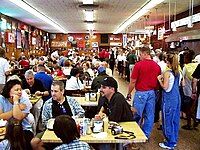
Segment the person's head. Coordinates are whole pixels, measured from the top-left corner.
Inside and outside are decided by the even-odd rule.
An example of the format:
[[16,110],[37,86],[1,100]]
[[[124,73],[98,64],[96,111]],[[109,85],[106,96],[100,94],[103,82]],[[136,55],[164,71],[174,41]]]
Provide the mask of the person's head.
[[43,64],[39,64],[37,67],[37,72],[45,72],[45,66]]
[[140,48],[140,60],[147,59],[145,58],[150,58],[151,56],[151,51],[149,47],[148,46],[144,46]]
[[116,92],[117,92],[118,85],[116,80],[112,77],[105,77],[101,83],[101,86],[100,91],[103,97],[104,96],[108,98]]
[[71,142],[76,139],[80,138],[80,135],[77,128],[75,120],[71,117],[67,115],[61,115],[57,117],[56,116],[55,121],[53,127],[54,133],[55,133],[57,137],[61,139],[63,143],[67,143],[67,144]]
[[103,66],[99,66],[98,69],[98,73],[101,74],[106,73],[106,68]]
[[5,55],[5,50],[4,49],[0,47],[0,57],[4,57]]
[[65,68],[66,67],[70,67],[71,65],[71,61],[70,60],[66,60],[64,63]]
[[180,74],[179,73],[179,69],[178,64],[179,66],[178,58],[178,54],[174,52],[170,52],[172,53],[168,53],[166,57],[166,62],[168,67],[172,69],[172,70],[175,74],[176,75]]
[[53,100],[57,101],[61,101],[63,99],[64,95],[64,83],[61,81],[54,81],[51,86],[51,95]]
[[191,63],[194,58],[195,52],[193,50],[190,50],[186,51],[183,53],[184,57],[184,63],[187,63],[185,64],[190,63]]
[[80,73],[80,69],[76,67],[74,68],[72,68],[70,74],[71,76],[78,77]]
[[34,75],[33,70],[27,70],[25,73],[25,78],[27,83],[31,86],[33,86],[34,82]]
[[1,94],[6,98],[8,98],[8,99],[12,97],[14,95],[18,95],[20,98],[22,94],[22,90],[21,83],[20,81],[15,79],[16,80],[10,80],[7,82],[6,83]]
[[26,149],[25,139],[22,133],[23,133],[23,128],[21,123],[22,122],[14,118],[10,118],[7,123],[6,127],[6,131],[5,138],[6,139],[10,142],[10,147],[11,145],[10,149],[17,150],[22,150]]

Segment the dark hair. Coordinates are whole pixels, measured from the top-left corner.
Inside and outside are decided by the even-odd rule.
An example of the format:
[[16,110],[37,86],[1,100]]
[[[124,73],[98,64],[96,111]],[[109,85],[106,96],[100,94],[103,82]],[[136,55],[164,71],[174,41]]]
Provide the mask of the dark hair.
[[0,47],[0,57],[4,57],[5,55],[5,50],[4,49]]
[[80,74],[80,69],[76,67],[74,68],[72,68],[70,74],[72,76],[76,76],[79,72]]
[[20,81],[15,79],[16,80],[10,80],[7,82],[6,83],[4,87],[1,95],[5,97],[6,98],[10,98],[10,94],[9,94],[11,89],[12,89],[13,86],[18,85],[22,86],[21,82]]
[[14,118],[10,118],[8,121],[6,128],[5,139],[7,139],[9,141],[10,145],[10,149],[13,150],[24,150],[26,149],[26,145],[25,142],[26,144],[25,138],[23,132],[23,128],[21,123],[22,122]]
[[193,50],[189,50],[187,51],[186,51],[183,53],[184,57],[184,63],[191,63],[194,58],[195,52]]
[[54,133],[55,133],[57,137],[61,139],[63,143],[67,143],[67,144],[74,140],[81,137],[80,136],[80,135],[77,128],[75,120],[71,117],[67,115],[60,115],[55,118],[55,121],[53,127]]

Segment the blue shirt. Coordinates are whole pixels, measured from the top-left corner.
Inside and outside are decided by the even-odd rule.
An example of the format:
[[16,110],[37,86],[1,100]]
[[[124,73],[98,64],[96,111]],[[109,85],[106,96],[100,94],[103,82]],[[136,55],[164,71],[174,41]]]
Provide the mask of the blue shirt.
[[53,82],[53,78],[49,75],[44,72],[39,72],[35,74],[34,78],[40,80],[43,84],[43,85],[46,89],[50,91],[52,82]]
[[[13,109],[13,104],[10,103],[8,99],[7,99],[1,95],[0,96],[0,111],[1,109],[3,113],[10,111]],[[28,114],[30,113],[30,109],[32,108],[32,104],[31,103],[27,97],[21,96],[19,102],[20,103],[27,105],[25,106],[27,107],[23,110],[22,111],[23,113]],[[30,130],[32,133],[32,127],[30,123],[29,122],[28,117],[25,117],[22,121],[23,130]]]
[[[71,109],[72,114],[73,116],[84,117],[85,110],[84,112],[84,110],[81,106],[73,97],[68,97],[68,95],[65,99],[66,101],[66,98]],[[45,128],[47,125],[48,120],[52,118],[53,118],[52,111],[52,103],[53,105],[52,101],[53,101],[51,97],[50,99],[45,102],[43,106],[42,117],[42,123]]]
[[85,142],[83,142],[77,139],[78,140],[73,140],[71,143],[67,144],[63,144],[59,146],[58,146],[53,150],[90,150],[90,149],[89,145]]

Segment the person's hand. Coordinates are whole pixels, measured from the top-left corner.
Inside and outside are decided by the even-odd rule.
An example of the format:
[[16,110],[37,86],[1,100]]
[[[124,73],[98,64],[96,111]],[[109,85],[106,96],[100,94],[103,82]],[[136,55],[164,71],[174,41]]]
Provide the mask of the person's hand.
[[30,90],[28,89],[23,90],[29,95],[31,94]]
[[162,80],[163,76],[161,75],[160,74],[157,78],[159,81]]
[[106,115],[106,114],[102,112],[99,112],[98,114],[102,120]]
[[127,94],[126,100],[131,101],[131,94]]
[[16,94],[13,94],[11,97],[11,98],[13,101],[14,102],[19,102],[19,100],[20,96]]
[[27,106],[26,105],[21,103],[22,104],[19,104],[20,111],[21,110],[25,110]]
[[35,93],[36,96],[41,96],[43,92],[37,91]]
[[191,100],[196,100],[197,98],[197,94],[196,93],[192,93],[191,98],[193,99]]

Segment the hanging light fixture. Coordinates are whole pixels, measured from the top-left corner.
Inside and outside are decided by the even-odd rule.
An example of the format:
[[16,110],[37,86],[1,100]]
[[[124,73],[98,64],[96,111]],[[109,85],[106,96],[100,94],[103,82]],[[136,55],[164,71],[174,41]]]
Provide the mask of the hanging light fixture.
[[193,2],[194,4],[193,0],[190,0],[189,3],[189,17],[187,26],[188,28],[192,28],[193,26],[193,21],[192,23],[193,19]]

